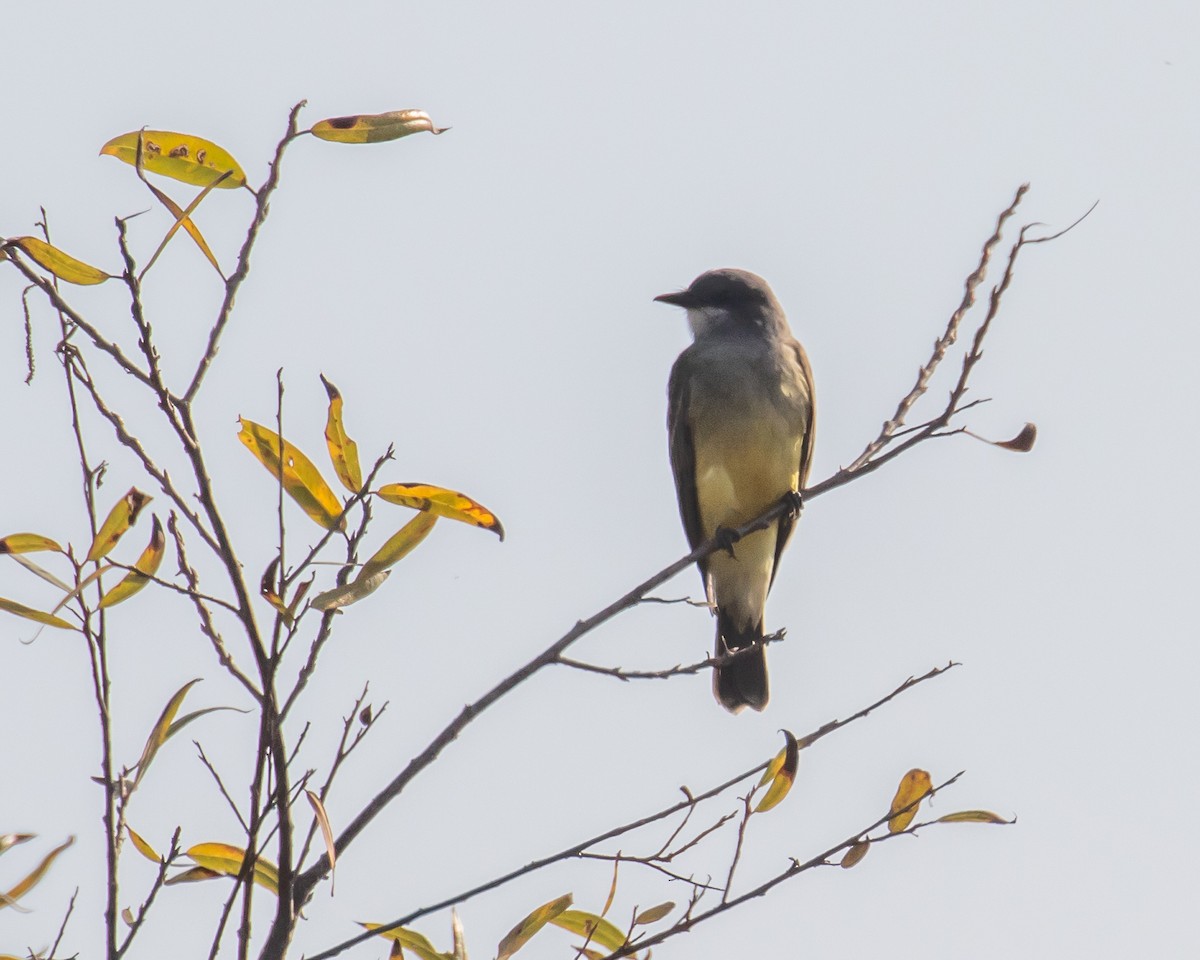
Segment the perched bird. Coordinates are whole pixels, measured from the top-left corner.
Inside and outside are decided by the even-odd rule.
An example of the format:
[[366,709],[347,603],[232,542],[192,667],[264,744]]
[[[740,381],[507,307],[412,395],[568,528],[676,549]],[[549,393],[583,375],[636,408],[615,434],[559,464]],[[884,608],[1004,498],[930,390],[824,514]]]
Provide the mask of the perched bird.
[[[814,386],[804,348],[792,336],[783,310],[765,279],[747,271],[727,268],[701,273],[686,290],[657,296],[654,300],[684,307],[695,340],[677,359],[670,373],[668,423],[670,457],[683,525],[692,548],[724,529],[732,529],[754,518],[788,492],[802,490],[811,466],[814,434]],[[698,562],[708,600],[717,617],[716,656],[744,648],[762,639],[765,602],[796,518],[791,514]],[[760,647],[714,671],[714,692],[718,702],[735,714],[747,706],[762,711],[769,697],[764,647]]]

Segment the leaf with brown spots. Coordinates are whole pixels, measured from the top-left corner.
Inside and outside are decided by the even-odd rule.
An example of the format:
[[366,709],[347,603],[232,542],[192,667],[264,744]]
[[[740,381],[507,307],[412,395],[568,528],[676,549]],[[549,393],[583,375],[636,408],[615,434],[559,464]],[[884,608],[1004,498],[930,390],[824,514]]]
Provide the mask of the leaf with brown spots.
[[131,487],[124,497],[114,505],[96,535],[86,557],[87,561],[97,561],[109,553],[120,539],[135,523],[142,509],[153,497]]
[[377,491],[379,496],[391,503],[429,512],[491,531],[497,534],[502,542],[504,538],[504,530],[498,518],[486,507],[462,493],[433,485],[418,483],[394,483],[385,485]]
[[354,115],[323,120],[313,125],[310,132],[315,136],[326,141],[355,144],[383,142],[426,131],[438,136],[449,128],[436,128],[426,112],[414,109],[409,109],[374,115]]
[[99,152],[103,155],[110,155],[133,166],[141,165],[144,170],[197,186],[205,187],[215,183],[225,174],[230,174],[217,185],[227,190],[246,186],[246,175],[233,157],[224,149],[212,142],[192,135],[166,131],[141,130],[125,134],[109,140]]
[[327,529],[338,529],[342,505],[315,466],[301,451],[266,427],[243,418],[238,418],[241,425],[238,437],[250,451],[283,485],[284,489],[312,520]]

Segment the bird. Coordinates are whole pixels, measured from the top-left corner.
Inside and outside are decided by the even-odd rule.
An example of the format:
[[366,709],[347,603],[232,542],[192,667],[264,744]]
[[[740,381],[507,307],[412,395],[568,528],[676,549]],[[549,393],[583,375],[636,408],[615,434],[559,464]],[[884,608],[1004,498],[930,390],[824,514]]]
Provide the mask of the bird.
[[[814,382],[806,352],[791,332],[783,309],[765,279],[744,269],[722,268],[702,273],[684,290],[655,297],[655,301],[683,307],[694,339],[671,368],[668,390],[669,455],[684,529],[691,548],[755,518],[789,492],[798,497],[809,476],[814,442]],[[769,698],[763,624],[765,603],[798,515],[792,510],[769,525],[698,561],[708,603],[716,618],[715,658],[759,643],[754,650],[714,668],[713,689],[717,701],[735,715],[747,707],[762,712]]]

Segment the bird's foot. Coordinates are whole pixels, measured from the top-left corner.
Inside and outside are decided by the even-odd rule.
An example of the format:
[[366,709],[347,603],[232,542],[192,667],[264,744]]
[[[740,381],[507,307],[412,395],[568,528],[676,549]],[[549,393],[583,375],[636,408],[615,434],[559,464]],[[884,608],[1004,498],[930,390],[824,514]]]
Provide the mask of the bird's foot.
[[734,549],[734,544],[741,538],[735,529],[724,526],[718,526],[714,534],[714,538],[717,542],[721,550],[727,551],[731,558],[737,559]]
[[790,518],[794,521],[800,517],[804,506],[804,500],[801,492],[794,490],[789,490],[785,495],[784,499],[787,501]]

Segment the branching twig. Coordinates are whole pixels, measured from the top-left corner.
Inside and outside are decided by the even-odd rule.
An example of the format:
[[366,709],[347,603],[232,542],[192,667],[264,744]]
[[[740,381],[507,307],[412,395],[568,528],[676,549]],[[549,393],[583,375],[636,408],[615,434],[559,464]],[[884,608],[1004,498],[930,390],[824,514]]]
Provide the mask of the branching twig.
[[[405,926],[422,917],[464,902],[552,864],[571,859],[602,843],[637,830],[678,813],[690,811],[700,802],[715,797],[765,770],[770,761],[765,761],[698,794],[682,787],[685,799],[647,816],[609,830],[455,895],[416,910],[371,931],[365,932],[309,957],[308,960],[327,960],[362,942],[395,928]],[[844,721],[831,721],[799,741],[807,746],[869,713],[916,686],[951,669],[952,665],[936,668],[917,678],[910,678],[886,695]],[[297,879],[297,886],[324,862],[323,858],[315,866],[301,873]],[[676,853],[695,845],[703,834]]]
[[743,656],[749,655],[757,648],[785,639],[786,631],[781,629],[746,646],[732,650],[718,656],[710,656],[699,662],[687,665],[680,665],[656,671],[640,671],[626,670],[620,667],[605,667],[560,656],[556,662],[562,665],[586,672],[609,676],[625,681],[645,679],[661,680],[684,675],[693,675],[709,669],[715,669]]

